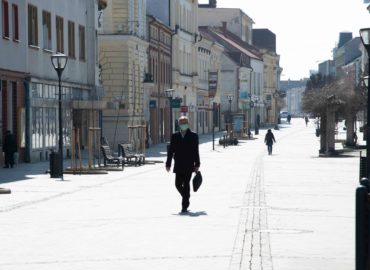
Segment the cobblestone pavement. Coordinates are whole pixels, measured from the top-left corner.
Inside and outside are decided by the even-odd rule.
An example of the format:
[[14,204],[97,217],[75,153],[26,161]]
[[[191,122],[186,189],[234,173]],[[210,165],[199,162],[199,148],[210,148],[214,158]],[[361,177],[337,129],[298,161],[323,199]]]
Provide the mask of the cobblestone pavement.
[[147,159],[160,162],[138,167],[126,167],[124,171],[110,172],[105,175],[65,175],[65,181],[51,179],[45,172],[48,168],[48,163],[20,164],[14,169],[0,169],[0,188],[10,188],[13,193],[0,195],[0,269],[8,270],[43,269],[64,270],[95,269],[114,270],[118,269],[187,270],[263,270],[325,270],[329,269],[342,270],[354,269],[354,195],[358,180],[358,152],[348,152],[338,158],[318,158],[318,140],[313,122],[306,128],[303,119],[292,119],[292,125],[281,125],[280,130],[274,131],[277,141],[271,156],[267,155],[267,149],[262,140],[267,130],[260,130],[260,134],[252,140],[240,141],[239,145],[224,148],[216,145],[216,150],[212,151],[211,135],[202,136],[200,150],[204,182],[200,190],[192,195],[189,215],[180,215],[181,202],[174,185],[174,174],[165,172],[163,161],[165,157],[165,143],[148,149]]

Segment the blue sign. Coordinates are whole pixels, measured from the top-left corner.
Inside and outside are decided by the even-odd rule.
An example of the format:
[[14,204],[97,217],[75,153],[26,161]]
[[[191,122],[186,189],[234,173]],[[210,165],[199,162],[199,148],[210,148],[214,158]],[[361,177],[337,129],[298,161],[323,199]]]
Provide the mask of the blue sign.
[[156,100],[150,100],[149,103],[149,108],[156,108],[157,107],[156,104]]
[[249,99],[250,95],[247,91],[240,91],[240,95],[239,93],[240,99]]

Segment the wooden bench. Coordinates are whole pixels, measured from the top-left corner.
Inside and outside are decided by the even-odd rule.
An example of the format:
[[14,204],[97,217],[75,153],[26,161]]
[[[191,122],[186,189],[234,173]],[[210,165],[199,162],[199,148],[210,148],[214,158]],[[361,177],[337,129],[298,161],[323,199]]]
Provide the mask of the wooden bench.
[[119,149],[119,156],[123,158],[123,162],[124,164],[133,165],[143,165],[145,161],[145,155],[136,153],[133,149],[133,145],[131,144],[120,144],[118,145]]
[[113,156],[112,151],[108,145],[102,145],[101,148],[104,160],[104,166],[115,165],[118,167],[122,166],[122,171],[124,167],[123,157],[117,157]]

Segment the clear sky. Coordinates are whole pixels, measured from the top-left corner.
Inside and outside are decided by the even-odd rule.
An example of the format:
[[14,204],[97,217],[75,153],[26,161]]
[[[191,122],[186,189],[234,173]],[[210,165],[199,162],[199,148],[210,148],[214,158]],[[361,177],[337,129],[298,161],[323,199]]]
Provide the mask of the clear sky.
[[[370,27],[370,14],[366,8],[368,4],[363,4],[363,0],[217,0],[217,7],[240,8],[255,22],[253,28],[267,28],[276,34],[277,44],[277,52],[280,56],[280,65],[283,69],[281,79],[285,80],[289,79],[298,80],[305,77],[309,77],[309,70],[313,69],[317,69],[319,63],[328,59],[332,59],[332,50],[338,42],[340,32],[352,32],[354,37],[359,36],[359,28]],[[199,4],[206,4],[209,0],[199,0]]]

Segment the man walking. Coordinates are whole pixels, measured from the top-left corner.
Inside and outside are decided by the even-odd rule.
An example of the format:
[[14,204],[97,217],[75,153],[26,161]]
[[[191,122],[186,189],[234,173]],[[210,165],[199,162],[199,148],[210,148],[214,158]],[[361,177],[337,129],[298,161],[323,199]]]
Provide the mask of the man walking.
[[268,148],[268,154],[271,155],[272,153],[272,146],[275,141],[276,143],[275,137],[274,139],[274,135],[271,130],[272,129],[268,129],[267,133],[266,133],[264,142],[265,142]]
[[192,173],[198,171],[200,166],[199,147],[199,142],[198,135],[189,129],[189,121],[186,116],[182,116],[178,119],[179,131],[171,135],[171,140],[167,155],[166,168],[167,172],[169,172],[171,167],[172,157],[175,160],[173,172],[175,173],[175,184],[176,188],[182,197],[182,208],[181,213],[186,213],[190,204],[190,184]]
[[5,136],[3,146],[3,150],[5,158],[4,163],[4,168],[13,168],[14,164],[14,153],[17,152],[17,148],[16,141],[14,136],[11,132],[10,130],[7,130],[5,134]]

